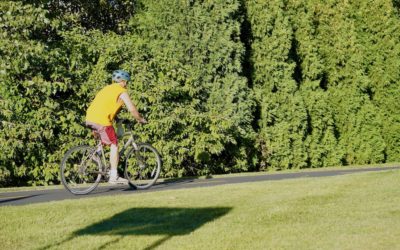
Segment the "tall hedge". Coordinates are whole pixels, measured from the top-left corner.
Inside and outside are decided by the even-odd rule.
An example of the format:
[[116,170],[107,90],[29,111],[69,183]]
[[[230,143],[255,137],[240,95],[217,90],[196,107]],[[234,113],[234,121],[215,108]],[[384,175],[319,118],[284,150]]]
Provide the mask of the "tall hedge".
[[399,20],[391,1],[375,1],[371,3],[363,1],[277,1],[246,1],[246,7],[252,29],[253,40],[251,61],[254,66],[253,78],[258,101],[261,108],[259,149],[262,153],[265,167],[286,168],[316,167],[349,164],[379,163],[399,160],[399,103],[394,100],[400,92],[399,77]]
[[[99,1],[98,12],[87,15],[84,10],[95,9],[96,2],[87,5],[72,1],[65,5],[57,5],[57,1],[24,2],[10,1],[1,3],[2,28],[1,53],[2,58],[1,113],[1,127],[0,146],[2,150],[0,161],[0,184],[7,185],[54,183],[58,181],[58,165],[64,152],[74,144],[82,144],[90,138],[88,131],[82,127],[86,108],[98,90],[111,82],[110,76],[112,71],[119,68],[127,69],[133,75],[133,81],[129,88],[130,93],[139,108],[151,123],[144,127],[135,127],[136,131],[143,139],[154,143],[162,153],[164,161],[163,176],[175,176],[242,171],[251,168],[251,141],[254,133],[251,127],[253,103],[246,79],[242,76],[241,59],[245,50],[240,41],[240,21],[239,6],[236,1],[197,2],[177,1],[136,1],[132,20],[122,20],[117,24],[100,28],[87,22],[94,16],[106,21],[111,9]],[[117,2],[108,2],[113,8]]]
[[150,120],[150,125],[137,130],[153,141],[164,157],[164,175],[169,176],[233,172],[248,170],[251,166],[251,141],[254,134],[251,126],[253,101],[246,80],[242,75],[241,63],[244,52],[244,48],[240,40],[240,25],[239,5],[237,1],[142,1],[137,4],[142,7],[128,25],[130,44],[140,44],[140,46],[130,46],[125,49],[132,55],[121,67],[130,69],[134,77],[131,94],[138,100],[138,105]]
[[42,159],[50,157],[47,149],[57,143],[53,139],[54,122],[59,105],[53,97],[55,92],[66,86],[52,77],[52,71],[55,66],[53,51],[46,42],[46,33],[51,32],[56,24],[47,18],[44,10],[16,2],[4,2],[0,2],[2,30],[0,34],[1,74],[0,97],[1,95],[0,112],[1,125],[0,146],[1,151],[0,158],[0,182],[13,182],[17,184],[30,180],[52,179],[51,172],[47,170],[50,164]]
[[[17,185],[40,185],[58,182],[58,164],[65,151],[73,145],[85,143],[92,140],[89,131],[82,126],[88,105],[98,90],[111,82],[110,75],[113,70],[121,68],[129,71],[134,78],[128,90],[140,110],[151,122],[146,126],[135,126],[135,130],[142,140],[152,142],[161,152],[164,160],[163,177],[234,172],[254,170],[319,167],[338,165],[393,162],[400,161],[400,108],[398,98],[400,91],[400,22],[399,1],[381,0],[370,1],[312,0],[209,0],[205,1],[193,0],[135,0],[92,1],[22,0],[24,1],[0,1],[0,186]],[[121,116],[130,117],[125,111]]]
[[89,32],[82,29],[79,24],[74,25],[74,16],[52,17],[48,10],[32,5],[14,1],[2,1],[0,5],[2,31],[0,35],[1,77],[0,94],[1,98],[0,107],[1,130],[0,139],[0,182],[4,185],[43,184],[58,182],[58,164],[66,148],[77,142],[76,138],[82,138],[82,129],[79,124],[81,120],[83,107],[82,97],[88,96],[89,89],[82,88],[81,83],[87,79],[98,56],[98,52],[93,47],[91,42],[98,32]]

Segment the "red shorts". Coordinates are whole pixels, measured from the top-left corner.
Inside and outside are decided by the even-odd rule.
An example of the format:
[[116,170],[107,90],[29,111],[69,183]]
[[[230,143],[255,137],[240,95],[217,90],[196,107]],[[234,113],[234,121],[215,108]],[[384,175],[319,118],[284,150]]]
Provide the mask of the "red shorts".
[[101,140],[103,144],[108,145],[115,144],[113,145],[118,145],[117,135],[116,134],[113,126],[104,126],[97,124],[89,122],[86,122],[86,125],[92,129],[100,135]]

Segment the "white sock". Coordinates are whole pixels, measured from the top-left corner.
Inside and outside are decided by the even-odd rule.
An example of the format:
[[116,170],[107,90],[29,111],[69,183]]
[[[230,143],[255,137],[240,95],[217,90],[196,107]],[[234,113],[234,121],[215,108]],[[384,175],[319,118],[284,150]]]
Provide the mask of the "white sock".
[[118,169],[111,169],[110,172],[110,178],[117,178],[118,177],[117,170]]

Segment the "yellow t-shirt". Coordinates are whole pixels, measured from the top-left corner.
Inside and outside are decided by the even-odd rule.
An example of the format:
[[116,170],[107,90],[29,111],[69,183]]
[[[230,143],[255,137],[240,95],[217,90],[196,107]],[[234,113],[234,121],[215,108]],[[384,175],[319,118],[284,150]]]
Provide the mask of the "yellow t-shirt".
[[86,117],[86,121],[98,124],[104,126],[111,126],[114,118],[123,105],[123,101],[118,98],[123,93],[127,91],[127,90],[119,85],[114,83],[107,86],[98,92],[94,99],[90,105],[87,111]]

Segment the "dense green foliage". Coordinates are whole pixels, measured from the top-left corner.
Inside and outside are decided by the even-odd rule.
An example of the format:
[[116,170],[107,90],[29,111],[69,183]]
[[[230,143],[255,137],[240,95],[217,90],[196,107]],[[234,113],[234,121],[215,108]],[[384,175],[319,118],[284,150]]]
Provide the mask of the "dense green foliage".
[[376,1],[372,3],[363,1],[323,1],[263,1],[246,1],[246,8],[252,29],[251,62],[254,68],[252,78],[261,113],[259,122],[260,128],[259,149],[262,154],[262,167],[285,168],[300,167],[317,167],[344,164],[360,164],[393,161],[399,160],[400,127],[400,102],[396,100],[400,93],[400,24],[391,1]]
[[400,103],[397,99],[400,93],[400,29],[398,1],[377,0],[370,3],[341,1],[247,0],[171,1],[141,0],[85,1],[25,0],[27,1],[0,1],[0,185],[44,184],[57,182],[58,164],[64,152],[73,145],[87,141],[90,137],[89,131],[82,126],[86,108],[98,90],[111,82],[110,73],[119,67],[127,70],[134,76],[128,91],[137,106],[150,122],[147,126],[134,128],[142,139],[151,142],[160,150],[164,160],[163,176],[174,176],[236,172],[270,168],[299,168],[354,164],[392,162],[400,160]]

